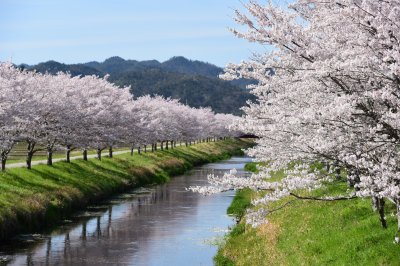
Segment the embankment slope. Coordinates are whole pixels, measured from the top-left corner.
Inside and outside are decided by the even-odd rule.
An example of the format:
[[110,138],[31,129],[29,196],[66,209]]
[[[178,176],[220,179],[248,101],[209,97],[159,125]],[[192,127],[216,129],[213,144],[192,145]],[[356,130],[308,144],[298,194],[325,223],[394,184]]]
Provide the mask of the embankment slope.
[[187,147],[178,147],[168,150],[131,155],[127,154],[118,155],[111,159],[106,157],[101,160],[89,159],[89,161],[75,160],[70,163],[64,162],[57,162],[52,166],[42,165],[34,166],[32,170],[21,168],[10,169],[0,174],[0,240],[4,241],[18,233],[31,232],[52,226],[73,212],[116,193],[139,186],[167,182],[171,176],[181,174],[194,166],[227,158],[232,155],[237,155],[242,153],[241,149],[248,147],[252,142],[235,139],[230,139],[222,141],[202,143]]

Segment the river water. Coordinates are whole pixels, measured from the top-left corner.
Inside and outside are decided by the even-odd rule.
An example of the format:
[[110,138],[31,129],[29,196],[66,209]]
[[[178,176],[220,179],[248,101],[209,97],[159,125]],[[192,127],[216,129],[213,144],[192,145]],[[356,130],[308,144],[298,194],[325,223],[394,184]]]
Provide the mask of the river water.
[[239,174],[246,174],[243,170],[245,163],[252,160],[248,157],[234,157],[228,160],[195,168],[183,175],[172,178],[169,183],[149,188],[136,189],[124,194],[119,195],[99,205],[93,206],[78,214],[53,231],[45,234],[22,235],[10,245],[0,247],[0,265],[143,265],[212,265],[217,249],[216,243],[222,240],[223,236],[234,222],[231,218],[226,215],[226,210],[231,202],[234,195],[233,191],[210,196],[205,196],[184,190],[190,186],[207,184],[207,175],[212,173],[220,175],[232,168],[236,168]]

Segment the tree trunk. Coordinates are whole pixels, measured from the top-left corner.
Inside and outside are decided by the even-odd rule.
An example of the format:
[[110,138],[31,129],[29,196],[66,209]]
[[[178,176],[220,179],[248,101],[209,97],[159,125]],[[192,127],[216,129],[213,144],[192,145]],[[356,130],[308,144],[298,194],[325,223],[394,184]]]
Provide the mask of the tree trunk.
[[87,149],[84,149],[83,152],[83,160],[86,161],[88,160],[87,151]]
[[101,160],[101,153],[102,151],[99,147],[97,150],[97,159],[100,160]]
[[138,154],[141,154],[141,147],[139,145],[138,150]]
[[9,153],[11,149],[7,150],[3,150],[3,151],[1,155],[1,170],[4,171],[6,170],[6,163],[8,156]]
[[1,170],[4,171],[5,171],[6,167],[6,165],[7,157],[3,157],[2,155],[1,162]]
[[355,186],[356,185],[360,183],[360,178],[359,173],[357,170],[356,175],[354,183],[356,183],[354,185],[355,187],[355,191],[359,191],[361,189],[357,186]]
[[113,158],[113,148],[111,145],[109,148],[109,158]]
[[27,155],[26,161],[27,167],[27,169],[31,169],[31,165],[33,154],[33,152],[29,151]]
[[189,142],[185,141],[185,146],[188,147],[188,143]]
[[134,147],[132,145],[131,150],[131,156],[133,156],[134,152]]
[[151,152],[154,152],[154,144],[155,143],[151,144]]
[[53,151],[51,148],[48,148],[47,151],[47,165],[51,166],[52,165],[52,161]]
[[353,177],[353,178],[348,180],[348,186],[351,187],[355,187],[355,191],[359,191],[361,189],[355,185],[359,184],[360,180],[359,173],[356,169],[355,171],[351,173]]
[[66,162],[70,163],[70,159],[71,147],[70,145],[67,145],[66,156]]
[[161,144],[161,150],[165,149],[164,148],[163,146],[163,142],[162,140],[160,146]]
[[326,164],[326,171],[329,172],[330,170],[330,164],[328,161]]
[[339,174],[341,174],[341,170],[340,167],[337,166],[335,170],[336,174],[336,180],[340,180],[341,179],[341,175]]
[[169,148],[169,141],[167,139],[166,144],[166,150],[170,149]]
[[378,201],[378,211],[380,219],[380,220],[382,227],[386,229],[387,227],[387,223],[384,210],[385,202],[383,198],[379,198]]
[[154,145],[155,150],[156,152],[158,148],[157,143],[157,141]]
[[371,205],[373,211],[375,212],[378,211],[378,206],[379,202],[378,204],[379,198],[377,197],[372,197],[371,199],[372,203],[372,207]]
[[28,149],[26,161],[27,169],[31,169],[32,164],[32,160],[34,153],[34,148],[36,143],[28,142],[28,146],[27,150]]
[[400,199],[396,199],[396,203],[397,219],[398,220],[397,231],[395,237],[395,243],[398,244],[400,243]]

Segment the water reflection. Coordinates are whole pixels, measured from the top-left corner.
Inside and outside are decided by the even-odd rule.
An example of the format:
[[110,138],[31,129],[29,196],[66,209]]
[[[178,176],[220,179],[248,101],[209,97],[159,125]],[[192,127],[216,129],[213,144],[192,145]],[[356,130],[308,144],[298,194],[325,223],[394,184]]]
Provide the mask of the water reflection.
[[[241,169],[250,158],[238,158],[199,167],[184,175],[174,178],[167,184],[151,188],[138,189],[126,194],[120,195],[98,206],[92,206],[50,234],[34,238],[26,236],[15,242],[11,250],[5,247],[1,248],[0,259],[0,264],[13,265],[212,265],[212,258],[215,254],[217,248],[209,243],[211,239],[223,235],[226,228],[233,223],[231,218],[225,216],[226,210],[232,199],[233,191],[207,197],[186,191],[186,187],[206,184],[208,173],[222,174],[227,170],[232,168]],[[30,241],[35,243],[25,244]]]

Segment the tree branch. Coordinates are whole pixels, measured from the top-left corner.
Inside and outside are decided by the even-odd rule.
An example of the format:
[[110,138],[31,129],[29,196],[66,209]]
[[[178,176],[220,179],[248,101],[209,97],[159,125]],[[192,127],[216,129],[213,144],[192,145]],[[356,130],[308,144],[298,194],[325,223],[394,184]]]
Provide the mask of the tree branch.
[[358,198],[356,196],[342,197],[323,198],[322,198],[307,196],[300,196],[291,192],[290,195],[298,199],[305,200],[309,200],[326,201],[330,201],[347,200],[354,199]]

